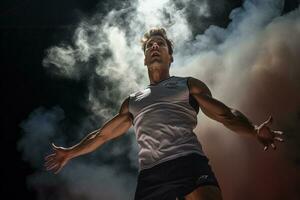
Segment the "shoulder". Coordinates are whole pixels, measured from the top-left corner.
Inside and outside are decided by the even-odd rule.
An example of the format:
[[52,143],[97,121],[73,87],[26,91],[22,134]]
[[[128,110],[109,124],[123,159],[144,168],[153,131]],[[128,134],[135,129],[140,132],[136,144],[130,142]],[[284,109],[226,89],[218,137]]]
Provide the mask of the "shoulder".
[[188,77],[187,82],[189,88],[190,94],[207,94],[211,96],[211,93],[207,85],[202,81],[193,77]]
[[129,112],[129,101],[130,97],[127,97],[123,102],[121,105],[121,107],[119,113],[125,113]]
[[133,115],[130,113],[129,108],[129,101],[130,97],[127,97],[123,102],[119,111],[119,115],[127,115],[129,119],[130,118],[132,121],[133,119]]

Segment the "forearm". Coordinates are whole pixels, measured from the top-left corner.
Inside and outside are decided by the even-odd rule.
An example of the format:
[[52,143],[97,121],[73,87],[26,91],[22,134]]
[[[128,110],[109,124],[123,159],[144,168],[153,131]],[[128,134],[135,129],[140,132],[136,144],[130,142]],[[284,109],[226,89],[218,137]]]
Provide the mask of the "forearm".
[[89,153],[93,151],[102,145],[106,142],[105,137],[104,138],[101,134],[101,128],[90,133],[77,144],[69,148],[70,152],[70,154],[72,158]]
[[203,112],[209,117],[223,124],[228,128],[233,131],[239,133],[251,135],[255,135],[255,131],[256,127],[249,121],[245,115],[238,111],[230,108],[220,101],[212,97],[211,93],[208,87],[204,83],[199,80],[190,77],[189,82],[190,95],[191,93],[198,103],[199,106]]
[[255,127],[248,119],[248,118],[239,111],[230,108],[221,102],[215,99],[208,95],[203,95],[197,94],[199,95],[195,95],[195,97],[199,104],[203,112],[209,117],[221,123],[229,129],[237,133],[251,135],[255,135]]
[[119,136],[127,132],[131,125],[131,121],[129,113],[124,113],[126,114],[119,114],[105,124],[102,128],[91,133],[80,142],[76,145],[70,148],[71,156],[74,157],[89,153],[95,150],[106,142]]
[[255,136],[256,131],[255,130],[256,126],[252,124],[246,116],[239,111],[238,110],[230,109],[230,113],[222,122],[224,126],[233,131],[239,134],[244,134],[252,136]]

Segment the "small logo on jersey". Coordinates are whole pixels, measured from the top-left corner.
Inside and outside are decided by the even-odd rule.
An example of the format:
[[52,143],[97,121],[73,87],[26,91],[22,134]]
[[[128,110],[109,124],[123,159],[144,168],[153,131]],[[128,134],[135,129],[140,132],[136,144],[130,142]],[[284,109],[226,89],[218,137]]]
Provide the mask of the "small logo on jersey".
[[136,100],[139,101],[145,98],[151,94],[151,90],[148,88],[142,91],[140,91],[137,93],[136,93],[135,97],[136,95]]
[[164,84],[164,86],[170,89],[174,89],[177,88],[177,83],[179,82],[174,81],[176,82],[169,82]]

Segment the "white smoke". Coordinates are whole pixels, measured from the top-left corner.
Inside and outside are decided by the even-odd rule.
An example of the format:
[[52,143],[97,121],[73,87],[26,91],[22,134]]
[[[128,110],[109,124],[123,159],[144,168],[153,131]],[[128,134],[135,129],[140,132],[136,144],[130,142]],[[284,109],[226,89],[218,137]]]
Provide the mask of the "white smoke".
[[[18,148],[22,150],[24,155],[24,159],[30,162],[34,167],[38,167],[43,161],[43,157],[49,148],[49,140],[53,139],[54,133],[60,133],[59,127],[59,123],[64,119],[64,111],[59,107],[54,107],[50,110],[46,110],[45,108],[40,107],[31,113],[27,120],[22,122],[21,127],[23,130],[23,138],[18,142]],[[61,137],[56,139],[61,140]]]
[[[147,85],[147,71],[143,64],[143,53],[140,46],[139,41],[143,33],[151,27],[166,27],[170,38],[175,42],[174,62],[171,69],[172,74],[180,76],[193,76],[205,82],[211,90],[214,96],[225,103],[246,113],[255,123],[259,123],[266,119],[268,114],[273,114],[276,119],[284,121],[276,125],[296,127],[294,123],[284,124],[300,109],[299,100],[299,59],[300,13],[299,9],[285,16],[280,16],[283,4],[283,0],[267,0],[263,1],[251,0],[245,0],[243,6],[232,11],[230,15],[231,22],[226,29],[213,25],[206,29],[204,33],[193,35],[192,24],[205,25],[202,19],[211,16],[210,5],[208,1],[199,1],[189,0],[180,2],[181,6],[176,5],[177,1],[163,0],[135,0],[118,10],[112,10],[105,16],[96,15],[81,22],[74,34],[73,44],[63,44],[49,48],[48,53],[43,62],[44,66],[49,72],[65,78],[78,80],[88,77],[89,87],[88,103],[85,108],[94,114],[88,119],[95,121],[101,119],[107,120],[114,115],[123,99],[131,93]],[[257,143],[244,141],[232,134],[226,133],[217,125],[200,116],[199,120],[201,125],[196,131],[203,144],[208,155],[212,156],[212,160],[216,167],[216,172],[224,189],[225,199],[239,199],[227,185],[233,172],[239,175],[231,184],[233,188],[238,189],[238,184],[249,177],[247,170],[251,170],[247,161],[248,151],[253,151],[259,155]],[[134,191],[135,179],[133,175],[120,176],[114,170],[93,164],[80,163],[66,169],[61,178],[67,182],[66,187],[74,188],[72,199],[81,194],[87,199],[125,199],[131,199]],[[136,167],[134,156],[137,150],[134,141],[134,133],[126,138],[120,138],[120,144],[125,146],[122,142],[129,141],[130,148],[128,152],[131,165]],[[111,152],[121,155],[120,145],[112,145],[113,147],[104,146],[101,155]],[[104,185],[105,194],[96,190],[110,178],[109,186],[116,184],[115,189],[125,187],[114,194],[115,190],[110,190]],[[188,18],[191,5],[198,10],[192,22]],[[25,142],[21,142],[23,151],[27,160],[33,159],[27,149]],[[27,137],[37,137],[29,127]],[[229,162],[221,157],[237,157]],[[37,181],[31,185],[45,184],[45,181]],[[82,178],[82,173],[87,174],[91,180]],[[253,199],[264,199],[258,193]],[[268,159],[275,160],[279,157],[274,156]],[[89,187],[79,188],[89,183]],[[47,135],[44,140],[51,139]],[[293,112],[290,116],[286,111]],[[58,130],[55,125],[52,130]],[[40,177],[40,172],[34,177]],[[289,192],[292,199],[293,192]],[[114,168],[119,164],[114,163]],[[128,180],[127,184],[122,180]],[[295,122],[296,118],[290,119]],[[101,85],[97,84],[100,80]]]

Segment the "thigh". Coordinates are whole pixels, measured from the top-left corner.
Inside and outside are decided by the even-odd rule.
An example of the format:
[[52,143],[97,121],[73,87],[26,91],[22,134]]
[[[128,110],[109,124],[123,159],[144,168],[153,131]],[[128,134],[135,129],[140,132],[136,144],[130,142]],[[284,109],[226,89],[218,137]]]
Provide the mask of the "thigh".
[[200,186],[194,190],[194,191],[189,194],[185,196],[185,200],[222,200],[222,197],[220,189],[218,187],[211,185],[207,185],[203,186]]

